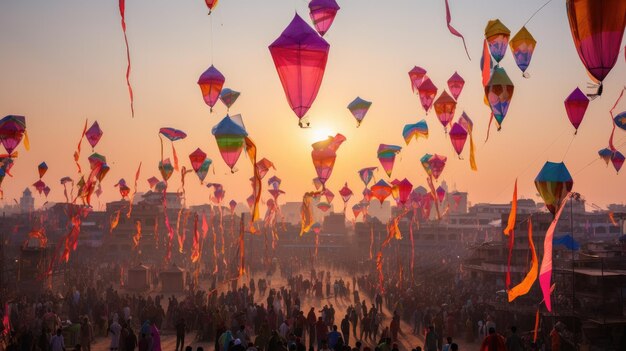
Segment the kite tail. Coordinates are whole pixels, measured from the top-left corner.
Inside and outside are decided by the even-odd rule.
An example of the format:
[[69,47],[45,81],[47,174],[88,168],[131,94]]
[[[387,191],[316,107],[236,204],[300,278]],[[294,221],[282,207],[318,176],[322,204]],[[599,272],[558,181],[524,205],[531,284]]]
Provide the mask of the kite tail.
[[491,73],[490,58],[490,54],[488,46],[487,41],[488,40],[484,39],[483,46],[483,51],[482,58],[483,56],[482,75],[482,83],[483,87],[487,86],[488,82],[489,82]]
[[518,297],[527,294],[530,290],[537,278],[538,272],[538,260],[535,247],[533,242],[532,235],[532,219],[533,218],[529,217],[528,222],[528,233],[529,247],[531,252],[532,260],[531,267],[523,280],[517,285],[511,289],[507,291],[508,297],[508,301],[511,302]]
[[127,213],[127,218],[130,218],[131,216],[134,198],[137,192],[137,185],[140,174],[142,163],[141,161],[140,163],[137,170],[135,175],[134,188],[133,192],[130,198],[129,209]]
[[256,146],[250,137],[246,137],[245,140],[246,151],[252,163],[254,173],[253,180],[253,194],[255,199],[253,207],[251,213],[251,217],[250,221],[251,225],[251,232],[254,228],[253,223],[259,219],[259,205],[261,194],[262,188],[262,184],[260,172],[259,168],[257,165],[257,150]]
[[134,237],[133,236],[134,249],[137,249],[141,238],[142,232],[141,225],[141,221],[137,220],[135,224],[136,228],[136,233]]
[[487,135],[485,140],[485,144],[488,141],[490,133],[490,129],[492,122],[494,118],[493,112],[491,112],[489,121],[488,126]]
[[175,147],[173,141],[172,143],[172,150],[174,162],[174,168],[177,172],[179,169],[179,163],[178,158]]
[[533,342],[534,344],[537,340],[538,331],[540,322],[540,315],[539,308],[537,308],[535,319],[535,323],[533,335]]
[[[409,232],[411,244],[411,258],[410,262],[411,276],[411,280],[415,281],[414,280],[414,270],[415,252],[414,239],[413,230],[413,226],[414,218],[409,222]],[[414,216],[415,218],[415,210],[414,212]]]
[[200,256],[200,237],[198,227],[198,213],[194,214],[194,227],[193,246],[191,258],[191,262],[195,263],[199,260]]
[[245,265],[245,240],[244,233],[245,235],[244,228],[244,216],[242,215],[241,217],[239,237],[239,245],[238,249],[239,259],[238,278],[242,277],[246,272]]
[[81,166],[80,165],[78,161],[80,157],[82,140],[85,136],[87,128],[87,124],[88,122],[86,118],[84,127],[82,132],[81,137],[78,143],[77,148],[74,154],[74,160],[78,169],[78,174],[82,174]]
[[383,263],[383,256],[382,251],[377,252],[376,263],[376,267],[378,274],[379,286],[379,290],[383,295],[384,293],[384,284]]
[[447,26],[451,34],[461,38],[463,42],[464,48],[466,52],[468,58],[471,62],[471,58],[468,52],[468,51],[465,40],[462,34],[455,29],[451,24],[451,15],[449,7],[448,0],[445,0],[446,14],[446,18]]
[[24,134],[24,146],[26,151],[29,151],[30,149],[30,144],[28,134],[26,130],[25,129],[23,136]]
[[124,36],[124,41],[125,41],[127,61],[126,80],[127,85],[129,93],[130,101],[130,105],[132,117],[134,118],[134,101],[133,92],[129,77],[130,77],[131,67],[130,54],[128,41],[126,32],[125,13],[125,0],[119,0],[119,7],[121,18],[121,24]]
[[471,168],[473,171],[477,171],[477,166],[475,156],[475,150],[472,133],[470,131],[470,160],[469,158]]
[[370,223],[370,260],[373,259],[373,254],[374,236],[373,223]]

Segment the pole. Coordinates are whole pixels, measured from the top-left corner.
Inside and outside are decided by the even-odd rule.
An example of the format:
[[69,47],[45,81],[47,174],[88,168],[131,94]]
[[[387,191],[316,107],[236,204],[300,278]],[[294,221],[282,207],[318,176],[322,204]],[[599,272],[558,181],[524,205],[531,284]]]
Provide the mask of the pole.
[[[572,314],[573,332],[573,340],[576,346],[577,345],[576,338],[576,326],[575,309],[574,304],[575,306],[575,271],[574,250],[574,246],[572,242],[571,250],[571,254],[572,282],[572,303],[571,310]],[[572,241],[574,241],[574,235],[573,212],[573,201],[575,200],[575,196],[569,199],[570,203],[570,226],[572,238]]]

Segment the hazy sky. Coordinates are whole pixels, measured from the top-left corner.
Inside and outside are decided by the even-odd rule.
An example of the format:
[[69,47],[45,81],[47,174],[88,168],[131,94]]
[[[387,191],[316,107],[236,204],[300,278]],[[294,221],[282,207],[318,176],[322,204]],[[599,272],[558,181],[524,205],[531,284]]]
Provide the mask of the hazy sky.
[[[3,181],[4,203],[9,203],[38,178],[36,165],[45,160],[50,169],[43,179],[52,188],[49,201],[63,201],[61,176],[78,177],[72,156],[86,118],[98,121],[105,134],[95,150],[106,156],[111,169],[103,184],[104,193],[99,204],[120,198],[115,184],[121,177],[131,183],[140,160],[143,164],[139,191],[148,191],[147,177],[158,176],[159,145],[158,128],[168,126],[187,131],[188,138],[176,143],[181,164],[190,165],[187,155],[200,146],[214,160],[215,172],[211,169],[206,181],[224,183],[227,200],[244,201],[251,192],[248,180],[252,173],[250,163],[243,154],[232,175],[219,155],[211,129],[227,112],[220,102],[211,114],[196,83],[200,74],[213,63],[226,77],[226,86],[242,93],[230,113],[241,113],[261,155],[274,162],[287,195],[280,200],[300,201],[303,191],[312,189],[311,179],[316,176],[310,157],[312,141],[340,131],[348,140],[341,146],[328,187],[336,193],[345,180],[358,195],[363,187],[355,171],[366,166],[380,166],[375,153],[380,142],[405,146],[401,133],[403,125],[427,118],[431,138],[410,143],[398,157],[392,178],[407,178],[415,185],[425,185],[426,175],[418,159],[426,152],[448,155],[448,163],[440,179],[459,190],[470,192],[470,202],[508,202],[517,176],[520,195],[535,198],[534,178],[545,161],[565,161],[575,180],[574,189],[598,205],[625,201],[625,172],[619,175],[597,158],[597,150],[606,147],[612,124],[608,112],[625,82],[626,71],[623,52],[605,84],[604,95],[591,103],[576,138],[562,102],[577,85],[584,90],[589,79],[575,51],[568,24],[564,0],[552,1],[526,26],[539,42],[525,80],[508,51],[502,63],[515,85],[514,97],[500,133],[493,129],[488,143],[484,143],[490,111],[484,104],[479,63],[485,24],[498,17],[514,34],[545,0],[450,1],[454,26],[465,35],[472,60],[467,59],[460,40],[446,30],[444,0],[383,1],[363,0],[338,0],[341,9],[325,38],[331,45],[325,76],[318,96],[309,113],[312,129],[300,129],[284,95],[268,47],[291,20],[295,10],[310,23],[306,0],[281,0],[258,1],[222,0],[210,18],[203,0],[127,0],[126,17],[133,69],[131,78],[135,94],[135,119],[131,118],[125,78],[126,59],[117,1],[54,0],[3,0],[0,5],[0,115],[25,114],[32,150],[25,152],[22,145],[12,175]],[[412,94],[407,73],[415,65],[422,66],[441,91],[455,70],[466,80],[455,118],[464,110],[473,119],[479,172],[470,171],[467,144],[463,160],[458,159],[433,111],[426,116],[416,96]],[[357,95],[374,103],[359,129],[346,106]],[[209,193],[192,173],[187,180],[188,205],[207,202]],[[618,129],[615,146],[626,153],[626,133]],[[86,168],[90,146],[84,141],[81,161]],[[179,188],[179,175],[174,175],[171,188]],[[38,206],[46,200],[36,194]],[[375,177],[386,177],[381,168]],[[626,100],[617,109],[626,110]],[[334,206],[341,208],[339,196]]]

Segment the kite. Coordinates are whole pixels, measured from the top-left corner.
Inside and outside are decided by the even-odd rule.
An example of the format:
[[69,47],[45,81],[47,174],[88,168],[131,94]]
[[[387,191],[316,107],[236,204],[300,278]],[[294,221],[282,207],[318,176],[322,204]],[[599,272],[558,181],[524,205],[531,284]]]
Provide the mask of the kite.
[[[269,47],[272,57],[288,101],[291,108],[300,120],[310,108],[316,97],[322,81],[328,57],[330,45],[311,28],[299,15],[295,14],[294,18],[284,31]],[[302,120],[298,124],[303,127]]]
[[498,19],[494,20],[490,20],[487,25],[485,29],[485,38],[487,42],[490,53],[493,58],[498,64],[503,58],[506,52],[510,35],[510,30]]
[[325,188],[325,184],[331,175],[336,158],[336,151],[346,139],[342,134],[336,134],[335,138],[330,136],[325,140],[312,144],[313,149],[311,153],[312,160],[319,180],[322,185],[322,188]]
[[205,3],[209,10],[209,13],[208,13],[210,16],[213,10],[217,5],[219,1],[220,0],[205,0]]
[[171,176],[174,170],[174,167],[173,167],[169,158],[159,162],[158,168],[161,174],[164,181],[167,182]]
[[597,92],[592,97],[602,95],[602,82],[610,72],[617,60],[621,45],[620,45],[626,25],[626,3],[622,0],[607,0],[603,1],[589,0],[567,0],[566,5],[570,28],[575,47],[582,62],[590,76],[599,84]]
[[24,145],[27,150],[29,149],[28,137],[26,131],[25,116],[8,115],[0,120],[0,141],[7,152],[8,156],[12,156],[13,152],[22,140],[24,137]]
[[322,195],[327,199],[325,200],[329,203],[333,203],[332,202],[335,196],[333,192],[328,189],[324,189],[326,190],[322,191]]
[[409,70],[408,74],[411,82],[411,87],[413,92],[415,93],[417,91],[424,80],[427,79],[426,75],[427,71],[421,67],[415,66],[414,67],[410,72]]
[[509,43],[512,52],[516,63],[519,68],[522,72],[524,77],[527,78],[530,76],[526,73],[526,71],[529,65],[536,45],[536,41],[529,31],[528,31],[524,25],[511,39]]
[[395,160],[397,154],[401,151],[402,147],[394,145],[380,144],[377,152],[377,156],[387,175],[391,177],[392,172]]
[[122,196],[122,199],[125,199],[128,195],[130,191],[130,189],[127,185],[126,181],[123,178],[119,180],[117,184],[113,185],[116,187],[119,187],[119,191],[121,196]]
[[[428,175],[434,177],[436,181],[444,169],[447,158],[443,156],[436,154],[432,155],[426,154],[421,160],[423,166],[426,170]],[[426,165],[424,165],[424,161],[426,161]]]
[[340,8],[335,0],[312,0],[309,4],[310,16],[313,23],[318,33],[322,36],[328,31],[332,24],[337,13]]
[[259,170],[259,174],[262,180],[264,177],[268,172],[270,168],[275,170],[274,164],[272,162],[265,158],[264,158],[259,161],[256,164]]
[[444,90],[434,103],[435,112],[439,120],[443,126],[446,133],[447,133],[447,128],[453,119],[456,107],[456,101]]
[[577,134],[578,129],[583,119],[588,106],[590,101],[584,93],[577,87],[577,88],[573,90],[571,94],[565,99],[564,103],[568,118],[575,129],[575,134]]
[[515,240],[514,229],[515,229],[517,210],[517,179],[516,179],[514,187],[512,203],[508,218],[507,225],[503,232],[507,236],[509,236],[508,245],[508,251],[507,268],[505,282],[505,286],[508,292],[511,282],[511,261],[513,252],[513,248]]
[[469,60],[470,59],[471,60],[470,56],[468,52],[466,44],[463,35],[454,28],[451,24],[451,15],[449,7],[448,0],[445,0],[446,14],[446,20],[447,26],[451,34],[452,34],[462,39],[464,47]]
[[159,180],[155,177],[153,176],[147,180],[150,188],[154,188],[159,182]]
[[472,170],[476,171],[477,167],[475,159],[475,149],[474,145],[472,132],[473,128],[473,123],[471,119],[467,115],[464,111],[458,121],[458,123],[468,132],[470,141],[470,165]]
[[230,116],[226,115],[218,124],[213,127],[212,133],[215,137],[219,151],[223,159],[230,169],[233,174],[234,172],[234,167],[244,147],[244,140],[248,135],[248,134],[244,127],[241,115]]
[[395,183],[397,184],[394,184],[395,191],[397,191],[397,196],[395,196],[399,199],[397,200],[400,204],[405,205],[409,198],[411,194],[413,187],[412,183],[405,178],[401,181]]
[[321,202],[317,204],[317,208],[324,212],[327,212],[331,207],[331,205],[327,202]]
[[176,151],[174,145],[174,141],[181,140],[187,137],[186,132],[172,128],[160,128],[159,132],[159,136],[161,141],[161,160],[163,160],[163,141],[160,136],[161,135],[165,136],[171,142],[172,148],[172,152],[174,160],[174,169],[178,171],[178,159]]
[[344,214],[346,209],[347,203],[352,196],[353,194],[352,190],[348,187],[347,182],[346,182],[343,187],[339,190],[339,194],[340,194],[344,203]]
[[361,126],[362,121],[367,113],[372,103],[368,101],[364,100],[357,96],[347,107],[355,118],[357,122],[357,127]]
[[39,164],[38,167],[39,178],[41,179],[45,174],[47,172],[48,168],[47,164],[44,162],[43,162]]
[[414,124],[407,124],[404,126],[402,134],[406,144],[407,146],[414,137],[416,141],[421,137],[428,139],[428,127],[427,123],[424,119]]
[[379,168],[376,167],[367,167],[358,171],[359,176],[363,183],[364,183],[365,187],[367,187],[373,176],[373,172]]
[[613,154],[613,150],[612,152],[609,148],[605,148],[598,151],[598,156],[599,154],[600,158],[604,160],[607,166],[608,166],[609,161],[610,161]]
[[319,177],[314,177],[312,181],[316,190],[318,190],[323,187],[323,185]]
[[372,196],[379,200],[379,201],[381,205],[388,196],[391,195],[392,191],[392,187],[386,182],[382,179],[381,178],[378,182],[371,187]]
[[[205,164],[205,162],[207,159],[207,155],[199,148],[197,148],[194,152],[189,155],[189,159],[190,159],[192,166],[192,168],[198,175],[201,181],[201,183],[206,175],[206,171],[201,177],[201,170]],[[207,172],[208,170],[208,166],[206,170]]]
[[467,130],[459,123],[455,122],[452,127],[449,134],[451,142],[455,151],[460,158],[462,152],[468,136]]
[[437,93],[437,88],[434,84],[427,76],[418,88],[419,98],[420,96],[420,101],[426,113],[428,113],[428,111],[431,107]]
[[620,152],[615,150],[611,158],[611,161],[617,173],[618,172],[619,172],[625,160],[625,159],[624,155]]
[[513,96],[514,86],[504,69],[500,67],[495,67],[495,68],[488,83],[485,87],[485,95],[487,99],[493,115],[497,122],[499,131],[503,121],[506,116],[509,106]]
[[240,95],[240,92],[238,92],[228,88],[223,88],[220,93],[219,96],[220,101],[227,107],[227,110],[234,104]]
[[624,111],[615,116],[613,120],[616,126],[623,130],[626,130],[626,111]]
[[217,101],[220,96],[221,91],[225,81],[225,77],[218,69],[211,65],[199,78],[198,82],[197,82],[200,87],[204,101],[210,108],[210,112],[212,112],[213,108]]
[[573,180],[567,168],[563,162],[559,163],[554,163],[547,161],[535,179],[535,185],[547,208],[554,215],[556,215],[560,205],[564,203],[563,199],[565,199],[570,192],[573,186]]
[[437,199],[439,203],[443,203],[444,200],[446,196],[446,191],[442,186],[438,186],[436,190]]
[[464,79],[456,72],[448,79],[447,84],[451,94],[455,101],[456,99],[457,101],[461,93],[465,83]]
[[125,0],[119,0],[119,8],[121,19],[121,24],[123,32],[126,49],[127,62],[126,79],[130,100],[131,114],[134,118],[134,100],[132,87],[130,83],[131,64],[129,46],[126,32],[125,11]]
[[268,185],[273,187],[274,189],[278,189],[282,181],[281,180],[281,179],[276,176],[272,176],[268,181]]
[[101,130],[97,121],[95,121],[90,128],[86,131],[85,135],[89,143],[94,149],[96,145],[97,145],[103,134],[103,131]]
[[33,184],[33,186],[37,191],[40,194],[42,194],[43,191],[46,186],[46,184],[41,180],[39,180]]

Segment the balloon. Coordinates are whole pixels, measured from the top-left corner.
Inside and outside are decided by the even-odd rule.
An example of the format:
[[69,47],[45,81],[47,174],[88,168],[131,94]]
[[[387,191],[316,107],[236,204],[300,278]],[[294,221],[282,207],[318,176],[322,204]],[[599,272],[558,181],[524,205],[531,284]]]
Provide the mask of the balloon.
[[592,0],[567,0],[566,5],[570,28],[575,47],[582,62],[588,72],[600,85],[597,95],[601,95],[602,82],[616,63],[621,46],[621,42],[626,24],[626,2],[622,0],[606,0],[602,1]]
[[456,101],[444,90],[437,100],[434,103],[435,112],[439,120],[444,127],[444,129],[447,133],[447,127],[451,122],[453,120],[456,107]]
[[421,104],[426,113],[430,109],[433,103],[435,97],[437,93],[437,88],[430,79],[426,77],[424,81],[420,85],[418,89]]
[[319,181],[324,188],[326,182],[332,174],[332,172],[336,158],[336,152],[339,147],[346,139],[342,134],[336,134],[336,137],[329,137],[325,140],[312,144],[313,149],[311,155],[314,166],[318,176]]
[[424,137],[422,138],[428,139],[428,126],[426,120],[422,120],[414,124],[407,124],[404,126],[402,134],[405,141],[406,145],[408,145],[412,139],[418,140],[419,137]]
[[219,96],[220,101],[229,109],[236,101],[240,95],[240,92],[235,91],[228,88],[223,88]]
[[553,215],[557,212],[562,201],[572,189],[573,185],[573,180],[567,168],[563,162],[559,163],[554,163],[547,161],[535,179],[535,185],[547,208]]
[[390,178],[392,172],[396,156],[400,152],[402,148],[399,146],[394,145],[380,144],[377,152],[377,156],[386,173]]
[[199,77],[198,84],[200,88],[205,102],[210,108],[211,113],[212,109],[220,96],[221,91],[225,81],[224,75],[212,65]]
[[18,146],[22,139],[25,134],[26,127],[25,122],[25,116],[8,115],[0,120],[0,141],[6,150],[9,155],[11,155],[16,147]]
[[47,164],[44,162],[43,162],[39,164],[38,167],[39,178],[41,179],[45,174],[47,172],[48,168]]
[[585,94],[577,87],[577,88],[573,90],[571,94],[566,98],[564,102],[567,115],[571,123],[575,127],[576,133],[584,117],[587,108],[589,104],[589,100]]
[[486,87],[485,88],[485,96],[486,96],[495,119],[498,123],[498,130],[500,130],[502,122],[506,116],[514,91],[514,86],[504,69],[496,66]]
[[313,30],[299,15],[295,14],[294,18],[281,35],[268,47],[275,65],[285,93],[290,106],[299,119],[303,117],[309,109],[317,96],[323,77],[330,45]]
[[360,178],[366,187],[367,187],[373,176],[373,172],[379,168],[375,167],[368,167],[360,170],[358,172]]
[[514,35],[509,44],[514,57],[515,61],[517,65],[524,74],[529,65],[536,45],[536,41],[529,31],[524,26]]
[[97,121],[95,121],[90,128],[86,131],[85,136],[86,136],[89,143],[92,147],[93,148],[97,145],[103,134],[103,131],[101,130]]
[[464,79],[456,72],[448,79],[447,84],[451,94],[454,99],[457,101],[460,94],[461,93],[465,83]]
[[462,152],[467,139],[468,133],[459,123],[454,123],[451,129],[449,134],[453,147],[455,151],[459,157]]
[[487,41],[490,53],[496,62],[499,63],[505,55],[510,35],[510,30],[498,19],[494,20],[490,20],[487,25],[485,29],[485,37]]
[[408,73],[411,81],[411,87],[413,92],[418,91],[419,88],[423,81],[427,78],[426,75],[427,71],[424,69],[420,67],[416,66],[414,66],[414,68]]
[[391,186],[382,179],[381,178],[378,182],[371,187],[372,196],[379,200],[379,201],[381,205],[388,196],[391,195],[392,190]]
[[368,111],[372,103],[368,101],[364,100],[357,96],[347,107],[357,121],[357,127],[361,125],[361,123]]
[[240,115],[236,115],[232,117],[226,115],[219,123],[212,128],[212,133],[215,137],[221,156],[232,172],[235,165],[243,149],[244,144],[244,140],[248,135],[243,125],[243,122]]
[[318,33],[322,36],[326,33],[331,26],[337,13],[340,8],[335,0],[312,0],[309,4],[310,16],[313,23]]

